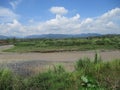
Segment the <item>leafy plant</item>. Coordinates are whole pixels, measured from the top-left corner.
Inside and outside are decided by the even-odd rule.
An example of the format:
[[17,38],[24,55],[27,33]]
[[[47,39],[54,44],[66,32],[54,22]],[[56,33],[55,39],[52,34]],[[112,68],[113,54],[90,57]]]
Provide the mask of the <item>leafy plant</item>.
[[52,68],[47,71],[39,73],[39,74],[24,78],[13,73],[12,72],[11,70],[7,69],[1,69],[0,72],[0,90],[119,90],[120,88],[120,59],[115,60],[107,62],[98,62],[98,56],[96,59],[96,64],[94,60],[90,60],[89,58],[80,59],[76,62],[75,69],[75,70],[71,72],[67,72],[63,66],[61,65],[53,65],[53,68]]

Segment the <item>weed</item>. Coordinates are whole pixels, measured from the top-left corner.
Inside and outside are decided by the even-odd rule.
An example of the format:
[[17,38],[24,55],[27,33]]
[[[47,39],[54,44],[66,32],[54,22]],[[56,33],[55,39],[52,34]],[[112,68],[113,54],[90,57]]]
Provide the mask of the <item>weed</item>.
[[119,90],[120,88],[120,59],[109,62],[97,62],[98,58],[96,54],[96,64],[95,61],[91,60],[88,58],[81,59],[76,62],[75,69],[73,72],[67,72],[63,66],[61,65],[54,65],[53,68],[48,70],[49,71],[42,72],[36,75],[25,78],[25,77],[23,78],[20,76],[14,74],[11,70],[7,69],[1,69],[0,72],[0,90]]

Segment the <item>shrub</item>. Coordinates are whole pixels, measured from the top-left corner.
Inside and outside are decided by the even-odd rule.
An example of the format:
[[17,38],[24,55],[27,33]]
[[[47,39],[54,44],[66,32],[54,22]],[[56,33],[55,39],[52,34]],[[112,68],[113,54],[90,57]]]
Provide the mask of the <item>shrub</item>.
[[2,70],[0,70],[0,90],[12,90],[12,86],[13,76],[10,70],[6,69]]
[[81,59],[76,62],[75,69],[73,72],[67,72],[64,68],[63,66],[59,65],[55,66],[54,64],[53,67],[53,68],[45,72],[42,72],[38,74],[31,77],[26,78],[22,78],[20,75],[19,77],[13,73],[8,69],[1,69],[0,72],[0,90],[119,90],[120,88],[120,59],[109,62],[98,62],[98,57],[99,56],[95,55],[95,61],[88,58]]

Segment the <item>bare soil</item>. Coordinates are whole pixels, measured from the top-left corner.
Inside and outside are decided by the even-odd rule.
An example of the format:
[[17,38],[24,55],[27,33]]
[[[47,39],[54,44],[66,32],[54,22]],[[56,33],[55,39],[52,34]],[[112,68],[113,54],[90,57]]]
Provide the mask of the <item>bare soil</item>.
[[[1,51],[12,47],[14,46],[12,45],[9,45],[5,46],[0,46],[0,65],[1,69],[3,67],[8,67],[10,68],[15,72],[21,75],[31,75],[32,72],[33,74],[38,72],[46,70],[46,68],[50,68],[54,66],[54,64],[60,63],[64,65],[69,70],[73,70],[74,62],[81,58],[88,57],[92,59],[94,59],[95,52],[94,50],[92,51],[77,51],[65,52],[61,52],[45,53],[12,53],[8,52],[10,53],[3,52]],[[107,61],[115,59],[120,59],[120,51],[118,50],[113,51],[109,50],[105,50],[107,51],[98,51],[98,53],[101,57],[103,60]]]

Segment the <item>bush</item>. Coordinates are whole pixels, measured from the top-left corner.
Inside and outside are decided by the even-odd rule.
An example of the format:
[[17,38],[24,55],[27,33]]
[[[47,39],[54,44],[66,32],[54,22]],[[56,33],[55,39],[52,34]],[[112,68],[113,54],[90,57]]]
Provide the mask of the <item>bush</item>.
[[54,66],[54,70],[50,70],[47,72],[41,73],[38,75],[29,79],[28,82],[28,86],[30,90],[31,88],[37,90],[35,89],[46,90],[64,90],[69,87],[69,82],[70,84],[69,79],[69,73],[65,72],[63,67],[61,66]]
[[75,66],[75,70],[72,72],[67,72],[64,68],[64,67],[60,65],[54,66],[53,64],[53,68],[48,70],[48,71],[40,73],[31,77],[25,78],[19,77],[13,73],[8,69],[4,69],[0,70],[0,90],[119,90],[120,88],[120,59],[109,62],[104,62],[98,61],[98,56],[96,53],[95,58],[95,60],[91,60],[88,58],[81,59],[76,62]]
[[1,69],[0,72],[0,90],[25,90],[25,85],[24,80],[20,77],[19,77],[16,75],[12,73],[12,71],[6,68],[7,69]]
[[10,70],[6,69],[2,70],[0,70],[0,90],[12,90],[12,88],[13,76]]

